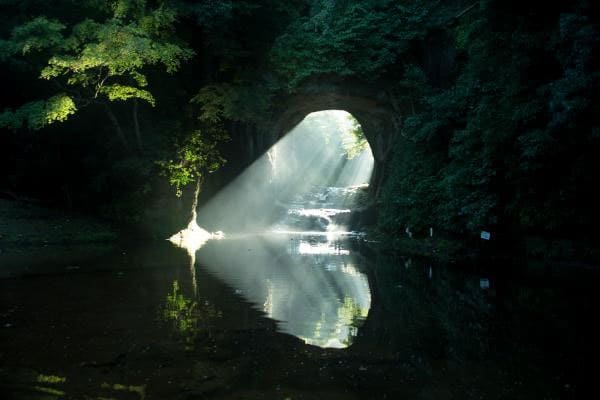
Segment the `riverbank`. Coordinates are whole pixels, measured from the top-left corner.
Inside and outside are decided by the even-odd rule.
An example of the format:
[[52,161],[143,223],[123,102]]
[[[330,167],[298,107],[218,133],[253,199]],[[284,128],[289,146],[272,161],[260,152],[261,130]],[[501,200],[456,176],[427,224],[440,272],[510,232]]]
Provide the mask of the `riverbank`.
[[[513,239],[511,247],[481,240],[459,240],[455,238],[439,236],[420,238],[410,238],[406,236],[391,237],[375,230],[369,230],[367,244],[374,251],[400,253],[404,255],[425,257],[444,263],[458,262],[482,257],[512,260],[524,260],[539,261],[563,266],[593,268],[600,268],[600,247],[590,242],[564,239],[551,239],[539,237],[526,237],[517,241]],[[106,244],[115,242],[121,237],[116,229],[109,224],[92,217],[48,208],[29,202],[0,199],[0,251],[26,246],[40,247],[52,245]]]
[[459,262],[484,258],[491,259],[517,261],[536,261],[566,267],[589,268],[600,269],[600,247],[589,240],[575,240],[556,238],[545,238],[537,236],[527,236],[519,240],[505,241],[498,243],[482,240],[460,240],[449,237],[428,237],[424,238],[390,237],[376,231],[372,231],[367,235],[370,239],[369,246],[377,251],[399,253],[406,255],[424,257],[437,261],[445,263]]
[[89,217],[63,211],[51,209],[27,202],[0,199],[0,248],[28,245],[36,246],[65,244],[104,243],[117,240],[118,236],[117,231],[105,223]]
[[477,252],[472,249],[470,250],[468,245],[460,241],[444,238],[419,238],[397,237],[390,237],[382,234],[376,231],[369,231],[367,235],[367,241],[368,247],[380,252],[401,253],[407,256],[413,256],[424,257],[444,263],[448,263],[469,258],[476,258]]

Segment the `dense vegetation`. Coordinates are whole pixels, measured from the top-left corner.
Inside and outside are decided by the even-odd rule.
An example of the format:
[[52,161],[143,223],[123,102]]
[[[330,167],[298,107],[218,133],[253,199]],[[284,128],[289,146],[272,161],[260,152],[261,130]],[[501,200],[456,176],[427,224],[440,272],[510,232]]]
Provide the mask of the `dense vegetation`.
[[414,226],[439,226],[456,233],[472,232],[487,227],[507,234],[533,232],[574,237],[598,224],[598,197],[594,192],[595,171],[600,167],[596,155],[600,149],[598,118],[598,52],[598,25],[591,18],[585,2],[557,6],[545,5],[542,13],[535,3],[489,2],[483,8],[464,17],[449,32],[456,49],[457,64],[451,78],[440,89],[430,85],[418,68],[407,68],[405,79],[413,84],[415,111],[405,119],[403,138],[397,145],[396,156],[383,200],[385,206],[383,223],[391,230],[401,221]]
[[128,223],[144,221],[175,198],[167,180],[179,190],[201,179],[224,163],[239,163],[238,137],[242,126],[264,127],[281,98],[295,92],[309,79],[334,76],[386,87],[400,122],[386,181],[378,201],[380,229],[387,234],[400,235],[407,226],[417,233],[433,228],[455,235],[474,235],[483,228],[519,238],[525,235],[587,239],[600,221],[594,184],[600,161],[598,42],[600,34],[592,0],[561,2],[479,0],[290,0],[216,0],[204,1],[86,0],[27,1],[1,0],[0,69],[5,80],[0,118],[1,191],[12,196],[42,198],[64,206],[96,211]]

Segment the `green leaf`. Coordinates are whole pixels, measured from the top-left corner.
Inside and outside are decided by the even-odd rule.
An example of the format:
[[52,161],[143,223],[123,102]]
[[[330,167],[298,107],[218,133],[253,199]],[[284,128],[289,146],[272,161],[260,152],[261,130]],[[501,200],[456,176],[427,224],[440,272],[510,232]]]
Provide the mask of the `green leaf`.
[[17,129],[23,127],[36,130],[53,123],[65,121],[69,116],[75,113],[77,109],[73,99],[65,94],[58,94],[46,100],[36,101],[27,103],[14,111],[10,110],[5,110],[0,116],[0,126],[12,129]]
[[117,84],[108,85],[101,88],[100,92],[106,95],[110,101],[124,101],[135,98],[139,99],[144,100],[153,106],[155,105],[155,100],[151,93],[145,90],[130,86],[126,86]]

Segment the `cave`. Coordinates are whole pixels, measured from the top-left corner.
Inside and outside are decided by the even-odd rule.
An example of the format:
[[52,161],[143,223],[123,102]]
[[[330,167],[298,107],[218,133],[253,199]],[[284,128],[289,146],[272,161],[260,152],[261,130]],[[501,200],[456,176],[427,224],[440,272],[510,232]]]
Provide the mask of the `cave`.
[[230,166],[230,176],[237,175],[269,149],[302,121],[308,114],[325,110],[344,110],[356,118],[361,125],[374,157],[374,167],[369,192],[374,200],[378,197],[387,172],[397,134],[399,124],[397,107],[389,94],[383,87],[355,81],[350,82],[335,76],[328,79],[322,78],[306,83],[292,95],[284,96],[275,102],[278,106],[266,124],[259,126],[241,126],[233,127],[235,145],[237,152],[245,155],[244,162]]

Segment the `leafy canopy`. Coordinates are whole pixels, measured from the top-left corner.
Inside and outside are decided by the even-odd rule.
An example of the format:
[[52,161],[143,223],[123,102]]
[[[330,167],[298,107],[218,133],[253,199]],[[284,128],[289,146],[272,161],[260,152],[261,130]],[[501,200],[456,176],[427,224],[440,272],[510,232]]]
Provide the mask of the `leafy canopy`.
[[176,17],[174,9],[161,5],[150,9],[143,0],[131,1],[114,1],[105,20],[98,21],[88,18],[73,25],[69,28],[62,22],[41,16],[14,28],[9,39],[0,42],[0,57],[6,60],[36,52],[47,56],[45,64],[40,70],[40,78],[52,82],[62,90],[58,103],[56,98],[43,102],[29,103],[14,111],[8,109],[0,116],[0,121],[8,121],[3,125],[14,128],[25,126],[31,129],[37,129],[56,121],[63,121],[79,107],[100,103],[138,99],[155,106],[155,98],[149,90],[145,72],[149,67],[162,65],[169,74],[179,69],[182,62],[191,58],[194,52],[174,37],[172,32]]

